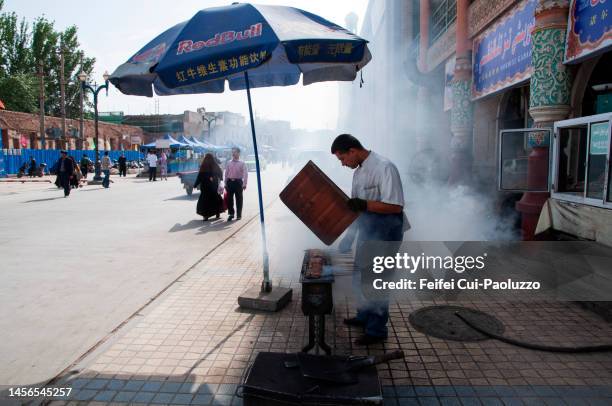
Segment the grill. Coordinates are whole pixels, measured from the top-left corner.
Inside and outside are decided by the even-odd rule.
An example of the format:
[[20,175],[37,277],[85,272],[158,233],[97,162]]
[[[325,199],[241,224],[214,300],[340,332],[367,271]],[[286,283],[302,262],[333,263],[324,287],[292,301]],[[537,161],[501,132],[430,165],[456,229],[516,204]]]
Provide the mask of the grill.
[[326,252],[319,250],[312,249],[306,251],[304,256],[300,278],[300,282],[302,285],[302,310],[309,320],[309,342],[302,350],[302,352],[307,352],[314,348],[318,354],[319,348],[324,350],[327,355],[331,355],[331,348],[325,342],[325,315],[332,313],[333,307],[333,291],[332,286],[334,279],[333,274],[325,274],[323,266],[331,264],[329,256]]

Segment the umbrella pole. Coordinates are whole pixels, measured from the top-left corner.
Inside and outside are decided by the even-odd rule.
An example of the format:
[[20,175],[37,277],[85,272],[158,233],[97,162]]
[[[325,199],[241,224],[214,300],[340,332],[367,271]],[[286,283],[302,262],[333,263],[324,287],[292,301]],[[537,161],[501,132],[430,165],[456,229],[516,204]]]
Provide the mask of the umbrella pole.
[[265,292],[269,292],[272,290],[272,286],[269,275],[269,259],[267,247],[266,232],[265,228],[264,211],[262,192],[260,169],[255,128],[250,90],[249,80],[247,71],[244,72],[245,78],[251,127],[256,167],[256,172],[258,191],[260,222],[262,241],[263,267],[263,280],[261,290]]

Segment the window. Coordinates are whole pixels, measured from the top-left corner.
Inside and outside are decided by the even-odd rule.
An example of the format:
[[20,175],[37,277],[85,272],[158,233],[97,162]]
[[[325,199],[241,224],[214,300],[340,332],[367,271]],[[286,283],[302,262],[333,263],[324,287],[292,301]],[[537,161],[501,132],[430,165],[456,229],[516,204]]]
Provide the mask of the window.
[[573,194],[577,196],[583,196],[584,192],[584,185],[586,160],[587,125],[576,127],[562,128],[559,133],[559,151],[558,166],[559,170],[557,180],[557,191],[561,193],[566,193]]
[[604,185],[606,172],[606,163],[609,146],[608,133],[608,122],[603,122],[599,123],[594,123],[590,124],[590,137],[588,162],[587,197],[602,200],[603,198]]
[[[499,171],[499,189],[506,191],[534,191],[547,192],[549,189],[549,181],[548,174],[549,158],[548,147],[544,148],[537,148],[536,152],[533,147],[542,146],[547,146],[549,143],[551,130],[547,129],[533,129],[501,130],[500,135],[499,156],[500,160]],[[529,156],[533,157],[533,165],[543,165],[543,170],[538,171],[540,176],[527,177]]]
[[610,173],[612,169],[609,163],[610,145],[610,123],[612,119],[612,115],[607,113],[598,115],[566,120],[555,123],[555,129],[557,136],[555,143],[555,173],[553,197],[598,206],[612,207]]

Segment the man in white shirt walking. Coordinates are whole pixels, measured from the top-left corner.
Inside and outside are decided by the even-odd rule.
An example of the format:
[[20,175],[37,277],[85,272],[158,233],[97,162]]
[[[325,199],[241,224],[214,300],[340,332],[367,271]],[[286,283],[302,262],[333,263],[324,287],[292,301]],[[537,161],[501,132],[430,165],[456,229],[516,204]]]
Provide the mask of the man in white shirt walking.
[[[340,251],[345,252],[349,251],[358,232],[355,258],[365,258],[365,241],[401,241],[403,237],[403,211],[404,201],[403,190],[399,172],[393,163],[386,158],[372,151],[366,150],[356,138],[348,134],[341,134],[332,142],[331,151],[340,161],[342,165],[354,169],[351,198],[348,202],[349,209],[361,213],[356,223],[352,225],[340,245]],[[362,299],[358,306],[356,317],[345,319],[347,325],[363,327],[365,334],[354,342],[359,345],[368,345],[384,340],[387,336],[387,325],[389,314],[388,299],[384,298]],[[355,280],[358,298],[361,296],[361,282],[371,275],[364,274],[372,270],[356,261]]]
[[[243,190],[247,188],[248,172],[245,162],[239,160],[240,156],[240,149],[234,148],[232,151],[232,160],[227,162],[225,172],[225,186],[228,193],[228,221],[233,220],[235,213],[237,221],[241,219],[243,204]],[[234,210],[234,196],[236,201],[236,213]]]
[[149,167],[149,181],[156,181],[157,162],[158,160],[157,155],[151,150],[150,149],[147,156],[147,160]]

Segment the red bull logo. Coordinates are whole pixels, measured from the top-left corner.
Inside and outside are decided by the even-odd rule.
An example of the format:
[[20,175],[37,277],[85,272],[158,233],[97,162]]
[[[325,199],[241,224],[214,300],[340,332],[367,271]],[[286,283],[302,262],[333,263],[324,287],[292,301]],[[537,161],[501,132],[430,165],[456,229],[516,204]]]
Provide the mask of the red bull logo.
[[154,63],[158,62],[161,57],[164,53],[166,48],[166,43],[160,43],[154,47],[143,52],[133,57],[132,60],[133,62],[142,63]]
[[194,41],[190,40],[183,40],[179,42],[177,49],[177,55],[180,55],[184,53],[188,53],[199,50],[203,48],[208,48],[231,43],[235,41],[241,41],[246,39],[258,37],[262,35],[263,23],[258,23],[253,25],[252,25],[247,29],[243,31],[226,31],[221,33],[217,33],[211,38],[207,40]]

